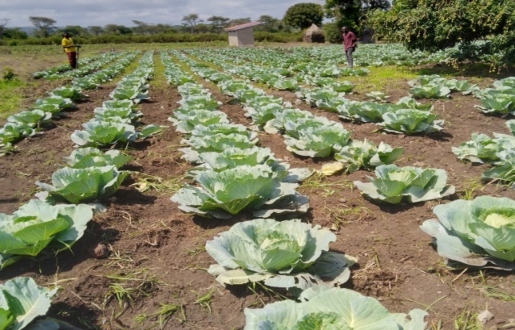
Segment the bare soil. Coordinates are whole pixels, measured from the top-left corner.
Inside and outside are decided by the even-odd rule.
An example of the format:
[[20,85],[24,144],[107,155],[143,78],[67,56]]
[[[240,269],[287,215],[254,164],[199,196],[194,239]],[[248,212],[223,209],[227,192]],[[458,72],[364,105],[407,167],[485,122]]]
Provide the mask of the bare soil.
[[[176,107],[180,97],[176,89],[151,83],[150,101],[139,105],[144,123],[170,126],[164,133],[152,139],[134,144],[127,151],[134,158],[126,168],[134,172],[121,189],[106,201],[107,211],[95,217],[83,238],[68,251],[62,252],[53,258],[39,261],[21,261],[0,271],[0,281],[19,276],[31,276],[41,285],[59,285],[61,289],[54,300],[49,315],[66,321],[82,329],[242,329],[244,325],[243,308],[257,308],[279,299],[281,293],[243,286],[231,288],[221,287],[206,270],[213,261],[204,249],[204,243],[239,220],[223,221],[199,218],[182,212],[169,199],[184,181],[183,174],[193,166],[183,160],[178,150],[182,136],[174,131],[167,119]],[[510,324],[515,329],[515,303],[487,296],[488,289],[497,288],[507,295],[515,295],[515,276],[491,270],[457,272],[448,270],[431,244],[431,239],[418,228],[424,220],[433,218],[432,208],[443,201],[394,206],[370,203],[351,185],[354,180],[365,181],[370,172],[358,171],[349,175],[340,174],[325,178],[316,176],[308,180],[299,190],[310,198],[310,211],[302,220],[332,228],[339,238],[330,248],[360,258],[348,287],[378,299],[393,312],[406,312],[414,308],[428,309],[432,328],[454,329],[454,320],[476,315],[487,308],[495,317],[486,327],[494,329]],[[377,144],[381,141],[406,150],[397,164],[440,168],[448,171],[449,183],[456,186],[457,194],[450,199],[468,196],[488,195],[515,198],[514,190],[494,184],[480,184],[479,178],[487,165],[477,166],[457,160],[450,148],[470,139],[471,132],[507,132],[504,118],[483,115],[473,106],[479,102],[472,97],[454,94],[450,100],[433,101],[436,113],[445,121],[445,132],[431,136],[408,136],[380,133],[375,125],[342,122],[355,139],[367,139]],[[89,93],[87,101],[79,103],[76,111],[70,112],[41,135],[17,143],[17,153],[0,158],[0,212],[10,213],[36,193],[35,181],[50,182],[51,174],[63,165],[62,158],[74,150],[69,135],[93,116],[93,109],[101,105],[115,85],[111,83]],[[288,161],[292,167],[307,167],[316,169],[333,160],[297,157],[286,150],[281,136],[260,132],[260,146],[271,148],[277,157]],[[206,83],[233,122],[251,125],[240,106],[228,103],[231,99]],[[336,115],[300,104],[299,107],[340,122]],[[268,91],[289,101],[297,100],[291,92]],[[408,85],[392,97],[392,101],[408,94]],[[144,181],[148,190],[138,191]]]

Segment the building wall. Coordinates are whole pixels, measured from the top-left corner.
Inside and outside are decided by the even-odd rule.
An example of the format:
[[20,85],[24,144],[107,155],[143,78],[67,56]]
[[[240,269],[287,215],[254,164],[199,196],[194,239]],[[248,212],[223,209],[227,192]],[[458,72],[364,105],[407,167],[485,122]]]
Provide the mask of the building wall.
[[232,46],[252,46],[254,45],[254,41],[253,28],[251,27],[249,28],[248,28],[228,33],[229,37],[229,45]]

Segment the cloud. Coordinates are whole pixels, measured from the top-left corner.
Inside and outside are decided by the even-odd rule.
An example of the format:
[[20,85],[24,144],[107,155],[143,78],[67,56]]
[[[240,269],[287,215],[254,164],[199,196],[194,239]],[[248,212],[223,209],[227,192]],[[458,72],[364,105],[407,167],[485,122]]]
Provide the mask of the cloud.
[[0,0],[0,19],[11,19],[6,27],[20,27],[31,26],[29,16],[41,16],[51,18],[57,22],[55,26],[78,25],[85,27],[96,25],[103,26],[110,24],[133,26],[132,20],[139,20],[149,24],[161,24],[180,25],[183,17],[189,14],[198,14],[200,19],[205,20],[212,16],[218,16],[227,17],[231,19],[249,17],[253,20],[257,20],[262,15],[269,15],[276,18],[282,18],[289,7],[303,1],[289,1],[263,0],[258,1],[246,0],[222,0],[218,1],[192,0],[183,1],[179,0],[87,0],[42,0],[38,1],[30,0]]

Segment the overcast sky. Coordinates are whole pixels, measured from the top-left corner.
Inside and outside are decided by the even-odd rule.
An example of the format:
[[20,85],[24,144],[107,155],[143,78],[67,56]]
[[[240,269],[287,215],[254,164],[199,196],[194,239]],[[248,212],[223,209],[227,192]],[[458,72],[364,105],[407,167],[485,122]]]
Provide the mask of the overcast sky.
[[[104,26],[108,24],[115,24],[129,26],[134,26],[132,20],[136,20],[151,24],[164,23],[162,24],[180,25],[183,17],[189,14],[198,14],[200,19],[205,20],[212,16],[221,16],[233,19],[237,18],[250,17],[253,21],[258,19],[261,15],[267,15],[277,18],[282,18],[288,8],[294,4],[309,1],[275,0],[196,0],[70,0],[0,0],[0,19],[10,19],[6,27],[23,27],[32,26],[29,20],[29,16],[42,16],[56,20],[56,26],[63,27],[69,25],[79,25],[83,27],[92,26]],[[314,0],[315,3],[323,4],[324,1]]]

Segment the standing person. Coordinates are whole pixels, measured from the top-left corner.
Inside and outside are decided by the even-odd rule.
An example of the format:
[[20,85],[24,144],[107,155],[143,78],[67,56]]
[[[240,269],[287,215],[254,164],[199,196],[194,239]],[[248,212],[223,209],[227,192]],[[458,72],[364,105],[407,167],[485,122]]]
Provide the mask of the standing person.
[[61,42],[63,49],[63,51],[67,54],[68,60],[69,63],[72,69],[75,69],[77,65],[77,55],[76,51],[77,49],[69,33],[65,32],[64,34],[63,32],[63,38]]
[[353,53],[357,45],[356,46],[357,39],[354,33],[351,31],[345,26],[341,28],[342,34],[342,35],[344,50],[347,59],[348,67],[351,68],[353,67],[353,57],[352,53]]

